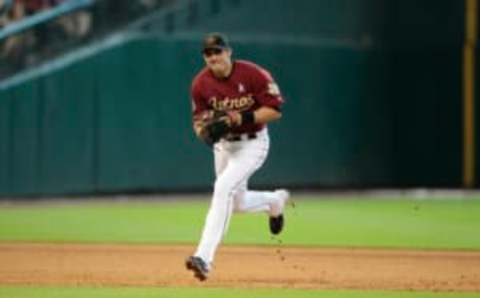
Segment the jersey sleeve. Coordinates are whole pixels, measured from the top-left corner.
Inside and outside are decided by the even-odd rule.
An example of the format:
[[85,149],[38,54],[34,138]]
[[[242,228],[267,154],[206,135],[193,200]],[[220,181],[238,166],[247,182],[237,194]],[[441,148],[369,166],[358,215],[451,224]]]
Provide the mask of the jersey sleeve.
[[208,108],[207,104],[202,95],[201,90],[200,82],[198,80],[194,80],[191,87],[191,97],[192,111],[192,115],[194,118],[197,114],[198,115],[208,109]]
[[280,110],[282,105],[284,101],[279,88],[277,84],[274,80],[269,72],[259,67],[258,70],[253,78],[254,78],[253,87],[254,85],[255,95],[256,99],[260,105],[270,107],[275,109]]

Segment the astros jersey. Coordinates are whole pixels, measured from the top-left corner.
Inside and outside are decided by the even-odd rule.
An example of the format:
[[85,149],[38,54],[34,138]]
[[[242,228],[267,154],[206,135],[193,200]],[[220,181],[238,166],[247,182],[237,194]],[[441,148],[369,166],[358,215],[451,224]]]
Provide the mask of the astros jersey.
[[[193,115],[196,115],[206,110],[229,111],[253,111],[262,106],[267,106],[279,110],[283,102],[279,89],[269,72],[257,65],[247,61],[238,60],[233,62],[233,66],[231,74],[226,79],[219,79],[214,76],[210,70],[206,67],[197,75],[193,81],[191,89],[193,110]],[[265,124],[242,124],[241,126],[232,128],[231,133],[251,133],[256,132],[262,129]]]

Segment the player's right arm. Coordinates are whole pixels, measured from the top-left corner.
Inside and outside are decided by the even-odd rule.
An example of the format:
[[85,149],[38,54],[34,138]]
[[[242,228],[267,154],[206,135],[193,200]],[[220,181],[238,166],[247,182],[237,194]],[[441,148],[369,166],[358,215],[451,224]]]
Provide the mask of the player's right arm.
[[281,118],[282,114],[279,110],[273,108],[268,106],[263,106],[254,111],[254,115],[255,123],[265,124],[270,122],[275,121]]

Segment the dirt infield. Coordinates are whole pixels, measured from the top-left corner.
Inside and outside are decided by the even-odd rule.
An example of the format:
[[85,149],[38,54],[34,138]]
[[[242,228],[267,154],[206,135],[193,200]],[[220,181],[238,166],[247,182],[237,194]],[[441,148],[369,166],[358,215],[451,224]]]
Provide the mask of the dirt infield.
[[[272,287],[336,289],[378,289],[401,290],[455,291],[480,291],[480,252],[454,251],[418,251],[406,250],[301,248],[283,247],[242,247],[222,246],[219,252],[215,269],[208,281],[201,284],[210,287]],[[80,286],[188,286],[200,285],[184,267],[184,258],[192,252],[193,247],[187,246],[55,244],[0,243],[0,285],[49,285]]]

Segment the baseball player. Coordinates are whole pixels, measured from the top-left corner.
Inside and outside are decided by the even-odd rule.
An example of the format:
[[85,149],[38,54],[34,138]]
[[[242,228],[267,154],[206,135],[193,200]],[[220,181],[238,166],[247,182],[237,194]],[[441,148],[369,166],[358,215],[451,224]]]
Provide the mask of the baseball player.
[[193,271],[195,277],[201,281],[206,280],[211,270],[216,250],[227,230],[232,212],[266,212],[269,216],[269,226],[272,234],[279,234],[282,230],[284,223],[283,209],[289,197],[289,192],[282,189],[274,191],[256,191],[248,190],[248,181],[252,174],[261,167],[267,157],[269,149],[269,137],[266,124],[281,118],[281,107],[283,100],[278,87],[268,71],[251,62],[240,60],[232,60],[232,50],[226,37],[219,33],[211,33],[206,36],[203,42],[202,54],[206,65],[194,78],[191,88],[193,111],[193,127],[197,136],[213,148],[216,177],[211,205],[208,212],[200,241],[194,255],[187,258],[186,268]]

